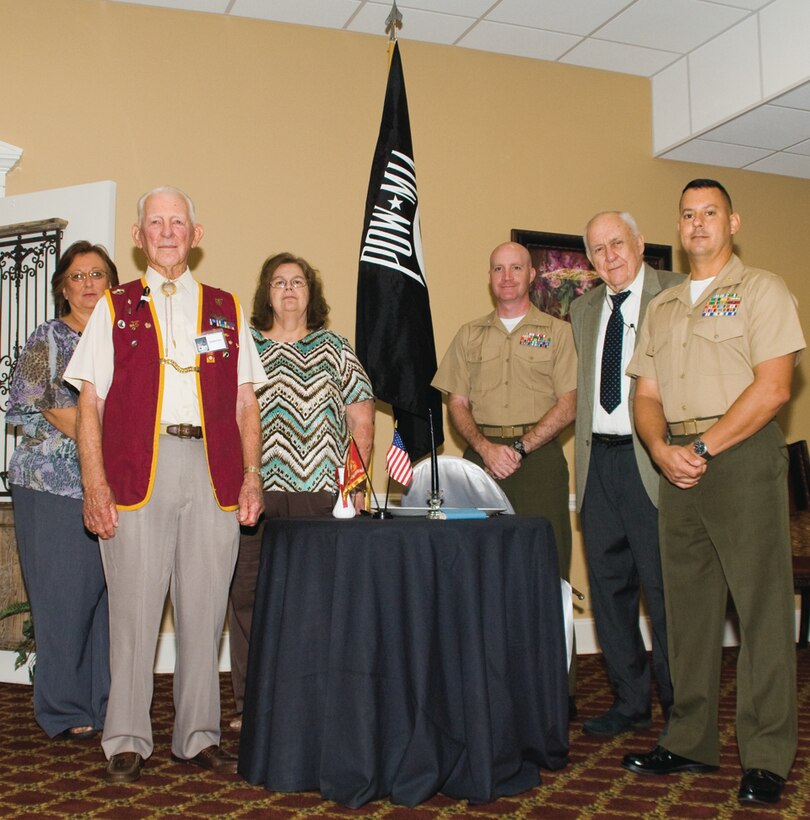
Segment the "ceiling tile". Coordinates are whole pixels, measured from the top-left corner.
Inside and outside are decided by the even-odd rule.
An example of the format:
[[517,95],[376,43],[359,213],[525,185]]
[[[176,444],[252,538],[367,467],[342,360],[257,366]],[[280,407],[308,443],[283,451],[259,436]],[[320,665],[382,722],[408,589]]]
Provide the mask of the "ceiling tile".
[[784,150],[788,153],[795,154],[799,154],[803,155],[810,156],[810,138],[801,142]]
[[806,83],[770,101],[770,104],[792,108],[801,109],[810,111],[810,83]]
[[764,95],[768,97],[807,80],[810,75],[810,52],[807,47],[808,33],[810,29],[810,4],[805,0],[778,0],[759,12],[760,44],[762,59],[762,72]]
[[696,135],[760,104],[762,100],[759,66],[758,33],[755,17],[749,17],[692,52],[688,56],[689,72],[691,123],[693,134]]
[[663,154],[662,158],[681,161],[695,162],[730,167],[744,167],[750,163],[768,156],[773,152],[766,149],[760,149],[699,139],[694,139]]
[[625,45],[591,38],[582,41],[559,60],[564,63],[649,77],[681,58],[679,54],[635,46]]
[[[322,0],[234,0],[230,13],[237,16],[322,27],[342,28],[360,5],[359,0],[331,0],[327,3]],[[384,22],[381,30],[384,34]]]
[[653,151],[655,155],[691,136],[692,132],[689,92],[688,58],[683,57],[653,77],[651,82],[652,92]]
[[[414,9],[401,9],[403,16],[403,25],[398,34],[403,38],[437,43],[450,44],[456,41],[474,22],[474,18],[469,18]],[[366,3],[347,26],[347,30],[375,34],[385,35],[385,21],[391,9],[391,5],[378,3]]]
[[725,6],[753,11],[757,10],[773,2],[773,0],[702,0],[703,3]]
[[705,3],[697,0],[638,0],[631,6],[593,34],[599,38],[624,43],[646,46],[654,43],[659,49],[686,53],[712,38],[749,14],[741,9]]
[[748,112],[724,124],[701,135],[702,138],[748,146],[778,150],[794,145],[806,138],[810,131],[810,112],[770,105],[765,105]]
[[608,21],[619,12],[631,5],[634,0],[564,0],[502,0],[486,16],[486,20],[532,27],[565,33],[587,35]]
[[457,42],[459,46],[545,60],[555,60],[579,42],[581,38],[577,36],[550,32],[498,23],[484,21],[477,24],[470,32]]
[[[491,7],[495,0],[403,0],[396,4],[403,15],[403,19],[408,20],[405,12],[409,9],[417,9],[477,18]],[[390,12],[391,4],[386,2],[387,7]]]
[[747,170],[752,170],[800,178],[810,179],[810,156],[805,156],[780,152],[747,166]]

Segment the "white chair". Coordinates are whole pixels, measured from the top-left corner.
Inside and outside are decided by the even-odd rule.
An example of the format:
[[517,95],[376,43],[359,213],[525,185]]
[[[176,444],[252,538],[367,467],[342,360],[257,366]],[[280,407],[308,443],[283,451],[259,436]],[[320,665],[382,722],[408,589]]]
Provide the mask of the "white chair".
[[[474,508],[499,509],[508,514],[514,514],[514,510],[508,498],[498,484],[479,466],[465,459],[454,456],[441,455],[437,457],[440,489],[444,500],[443,506],[449,508]],[[427,507],[431,486],[431,471],[430,460],[428,456],[413,467],[413,480],[403,493],[400,504],[401,507]]]

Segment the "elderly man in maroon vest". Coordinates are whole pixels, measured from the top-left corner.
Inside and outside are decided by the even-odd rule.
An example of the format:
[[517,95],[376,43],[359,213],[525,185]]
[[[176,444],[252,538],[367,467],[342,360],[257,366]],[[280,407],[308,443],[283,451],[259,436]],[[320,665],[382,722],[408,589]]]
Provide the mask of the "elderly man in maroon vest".
[[220,748],[218,649],[239,538],[239,524],[254,525],[263,506],[259,472],[260,426],[254,386],[267,381],[235,296],[197,282],[187,267],[188,254],[204,236],[190,199],[176,188],[158,188],[141,197],[133,238],[149,263],[144,277],[107,292],[94,311],[65,376],[80,389],[78,439],[83,484],[85,526],[99,537],[110,602],[111,688],[102,744],[108,763],[104,778],[113,783],[135,782],[153,749],[150,715],[154,658],[166,592],[170,589],[177,642],[174,691],[176,714],[172,742],[173,759],[217,772],[235,772],[237,760]]

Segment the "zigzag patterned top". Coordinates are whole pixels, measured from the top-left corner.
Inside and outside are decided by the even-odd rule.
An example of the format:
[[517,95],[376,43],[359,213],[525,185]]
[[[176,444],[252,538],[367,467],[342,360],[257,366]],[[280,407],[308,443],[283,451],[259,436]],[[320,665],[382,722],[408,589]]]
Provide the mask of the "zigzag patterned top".
[[270,382],[256,390],[260,409],[263,441],[261,470],[264,490],[296,492],[327,490],[336,491],[335,468],[344,463],[348,440],[345,405],[374,398],[370,381],[356,355],[344,337],[324,329],[315,330],[298,342],[282,343],[266,339],[256,329],[250,329]]

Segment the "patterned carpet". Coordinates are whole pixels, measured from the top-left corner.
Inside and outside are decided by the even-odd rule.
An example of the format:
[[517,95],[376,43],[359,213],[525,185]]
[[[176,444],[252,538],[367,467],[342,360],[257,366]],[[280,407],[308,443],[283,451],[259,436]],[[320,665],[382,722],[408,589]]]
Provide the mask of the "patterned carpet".
[[[741,808],[735,799],[740,773],[734,737],[735,650],[726,650],[723,665],[721,719],[723,750],[721,770],[715,774],[643,778],[621,770],[618,764],[624,752],[650,749],[661,727],[660,715],[650,730],[604,742],[582,735],[580,722],[572,723],[570,765],[557,773],[542,772],[542,785],[529,792],[479,807],[438,796],[414,810],[379,801],[354,811],[323,800],[313,793],[293,794],[270,793],[244,783],[238,775],[214,777],[169,760],[169,737],[172,722],[171,675],[157,676],[153,712],[156,750],[138,784],[111,786],[100,779],[105,763],[97,740],[87,742],[49,741],[33,721],[30,687],[0,683],[0,818],[112,818],[119,819],[163,817],[202,818],[345,818],[353,816],[391,820],[447,818],[597,818],[601,820],[632,817],[679,818],[810,818],[810,650],[799,652],[799,753],[779,808]],[[611,698],[599,656],[580,656],[578,703],[581,716],[595,715],[610,706]],[[235,750],[238,733],[225,729],[222,745]],[[232,707],[227,679],[222,676],[224,714]]]

